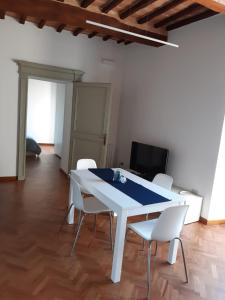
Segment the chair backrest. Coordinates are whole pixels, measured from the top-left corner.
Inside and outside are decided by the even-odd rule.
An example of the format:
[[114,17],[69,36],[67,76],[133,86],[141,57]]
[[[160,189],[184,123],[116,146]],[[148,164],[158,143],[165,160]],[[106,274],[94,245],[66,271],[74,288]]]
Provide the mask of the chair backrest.
[[187,205],[182,205],[180,206],[173,206],[168,208],[162,212],[152,232],[152,236],[151,238],[152,240],[163,241],[170,241],[174,239],[175,238],[179,238],[184,222],[187,212],[189,206]]
[[80,186],[74,179],[70,177],[71,182],[72,196],[72,200],[75,208],[79,209],[80,210],[84,210],[84,201],[81,193]]
[[96,162],[92,159],[80,159],[77,161],[77,165],[76,169],[79,170],[93,168],[97,168]]
[[157,174],[154,178],[152,182],[155,184],[165,188],[171,190],[171,189],[173,182],[173,178],[170,176],[166,174],[158,173],[160,174]]

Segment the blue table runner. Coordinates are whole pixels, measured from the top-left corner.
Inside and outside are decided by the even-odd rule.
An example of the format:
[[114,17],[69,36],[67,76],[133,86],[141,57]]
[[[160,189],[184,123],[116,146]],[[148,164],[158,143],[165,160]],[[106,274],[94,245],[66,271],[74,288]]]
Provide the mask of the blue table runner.
[[171,199],[168,199],[154,192],[135,182],[127,178],[127,182],[125,183],[117,182],[113,181],[113,177],[114,173],[112,169],[108,168],[97,168],[88,170],[91,172],[117,189],[124,193],[135,200],[136,201],[143,205],[147,205],[171,201]]

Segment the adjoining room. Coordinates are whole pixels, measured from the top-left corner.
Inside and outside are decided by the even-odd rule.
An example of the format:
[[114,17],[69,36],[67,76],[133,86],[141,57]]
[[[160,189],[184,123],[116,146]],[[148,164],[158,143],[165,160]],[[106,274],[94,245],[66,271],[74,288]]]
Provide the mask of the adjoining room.
[[62,83],[51,82],[38,79],[28,79],[27,114],[26,145],[26,166],[28,163],[37,165],[40,163],[48,163],[44,159],[49,159],[48,155],[52,156],[55,155],[60,159],[62,159],[63,151],[63,145],[66,143],[63,141],[64,131],[64,111],[66,96],[66,85]]

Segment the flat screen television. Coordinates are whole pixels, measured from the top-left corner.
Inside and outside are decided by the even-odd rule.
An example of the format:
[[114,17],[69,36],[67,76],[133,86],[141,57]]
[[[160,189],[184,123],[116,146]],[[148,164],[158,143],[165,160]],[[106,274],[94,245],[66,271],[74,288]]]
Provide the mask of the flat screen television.
[[139,143],[133,140],[131,150],[130,165],[130,169],[135,171],[141,174],[141,176],[149,180],[152,180],[156,174],[161,173],[166,173],[167,162],[168,158],[169,151],[166,149],[150,145]]

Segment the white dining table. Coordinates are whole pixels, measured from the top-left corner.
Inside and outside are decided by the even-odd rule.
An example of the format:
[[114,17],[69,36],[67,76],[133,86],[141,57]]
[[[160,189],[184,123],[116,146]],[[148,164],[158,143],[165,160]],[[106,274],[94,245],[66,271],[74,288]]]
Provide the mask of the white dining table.
[[[125,177],[168,199],[171,201],[147,205],[143,205],[119,190],[115,188],[110,184],[100,178],[88,170],[72,170],[70,174],[71,178],[70,183],[69,207],[73,200],[73,184],[74,180],[80,184],[99,200],[117,214],[117,221],[115,239],[111,277],[112,281],[115,283],[119,282],[121,277],[122,266],[127,220],[128,217],[157,212],[160,212],[171,206],[186,204],[183,196],[161,187],[130,172],[123,169],[117,168]],[[178,245],[178,240],[170,242],[168,254],[168,262],[173,265],[176,261]],[[74,209],[71,209],[70,213],[68,216],[68,224],[74,224]]]

